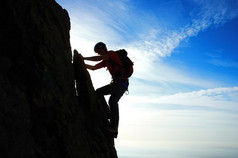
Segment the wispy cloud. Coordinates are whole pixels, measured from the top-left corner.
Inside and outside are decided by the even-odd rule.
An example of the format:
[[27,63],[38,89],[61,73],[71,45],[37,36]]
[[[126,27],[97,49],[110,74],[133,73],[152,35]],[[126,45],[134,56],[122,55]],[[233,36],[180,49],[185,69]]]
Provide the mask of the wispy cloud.
[[170,95],[160,96],[149,96],[139,97],[136,99],[132,97],[133,104],[154,104],[154,106],[158,105],[163,108],[166,108],[166,105],[171,105],[167,107],[170,109],[170,108],[181,109],[184,105],[188,109],[194,107],[203,109],[204,108],[211,108],[214,110],[229,110],[232,112],[238,112],[238,108],[237,104],[238,100],[237,98],[238,92],[238,87],[221,87],[223,88],[218,88],[202,90],[182,93],[181,92]]
[[154,31],[153,30],[157,28],[155,28],[146,32],[149,36],[144,40],[140,41],[148,48],[148,50],[152,51],[162,57],[170,56],[173,52],[174,49],[178,47],[181,42],[182,41],[191,37],[198,35],[198,33],[204,31],[209,28],[212,27],[217,27],[222,25],[228,21],[238,16],[238,3],[233,1],[194,1],[197,6],[200,9],[196,9],[196,12],[191,13],[192,15],[189,24],[182,26],[175,30],[166,30],[169,32],[162,36],[162,37],[157,35],[158,32]]
[[231,60],[217,59],[212,59],[208,62],[216,66],[227,67],[234,68],[238,68],[238,62],[236,62]]
[[224,67],[233,68],[238,68],[238,62],[237,62],[232,59],[228,59],[224,57],[224,51],[222,50],[212,50],[212,51],[206,54],[210,59],[207,60],[207,62],[216,66]]

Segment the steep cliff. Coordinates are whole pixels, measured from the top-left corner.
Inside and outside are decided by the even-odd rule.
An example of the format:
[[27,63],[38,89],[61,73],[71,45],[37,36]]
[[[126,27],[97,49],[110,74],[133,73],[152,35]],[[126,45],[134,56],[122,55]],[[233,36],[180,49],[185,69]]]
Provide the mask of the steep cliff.
[[67,11],[63,9],[53,0],[3,0],[0,5],[1,19],[1,42],[0,65],[0,157],[3,158],[101,158],[116,158],[117,156],[114,146],[114,140],[102,130],[107,123],[105,100],[99,101],[95,96],[91,80],[82,60],[77,54],[74,58],[74,64],[72,64],[71,48],[69,39],[70,21]]

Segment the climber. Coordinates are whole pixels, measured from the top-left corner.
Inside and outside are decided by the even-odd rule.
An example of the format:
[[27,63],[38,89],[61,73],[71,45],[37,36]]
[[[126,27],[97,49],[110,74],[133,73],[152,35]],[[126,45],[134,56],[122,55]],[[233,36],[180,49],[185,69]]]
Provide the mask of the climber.
[[108,101],[110,109],[110,128],[106,130],[113,134],[116,139],[118,133],[119,115],[119,111],[118,102],[128,88],[129,82],[128,83],[128,78],[125,74],[125,70],[121,61],[119,57],[115,51],[108,51],[106,45],[102,42],[100,42],[95,45],[94,50],[95,52],[99,54],[99,56],[85,57],[83,57],[84,60],[95,61],[102,61],[93,66],[86,64],[86,68],[93,70],[99,69],[105,67],[108,69],[112,77],[112,79],[111,83],[102,87],[97,89],[96,93],[99,97],[110,94],[109,101]]

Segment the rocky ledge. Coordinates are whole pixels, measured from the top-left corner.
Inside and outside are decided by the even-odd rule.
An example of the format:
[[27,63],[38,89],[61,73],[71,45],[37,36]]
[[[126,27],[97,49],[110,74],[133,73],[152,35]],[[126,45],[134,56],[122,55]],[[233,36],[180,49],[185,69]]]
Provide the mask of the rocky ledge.
[[105,158],[117,158],[117,154],[114,145],[114,139],[102,130],[108,124],[106,116],[108,109],[104,99],[100,99],[96,98],[94,89],[89,74],[84,65],[83,61],[77,53],[72,57],[69,35],[70,27],[70,19],[67,12],[53,0],[3,0],[0,7],[1,17],[1,36],[0,71],[0,157],[3,158]]

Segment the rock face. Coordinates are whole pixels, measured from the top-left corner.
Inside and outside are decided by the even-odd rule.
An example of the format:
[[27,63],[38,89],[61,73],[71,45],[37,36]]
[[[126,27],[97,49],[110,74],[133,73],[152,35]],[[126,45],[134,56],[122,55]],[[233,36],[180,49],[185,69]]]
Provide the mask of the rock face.
[[3,158],[105,158],[118,158],[114,146],[114,140],[106,133],[103,130],[107,123],[106,113],[108,109],[103,99],[99,100],[96,98],[94,89],[89,75],[79,55],[75,55],[73,64],[72,61],[71,48],[69,39],[70,21],[67,11],[63,9],[53,0],[3,0],[0,5],[1,19],[1,31],[0,35],[1,41],[0,66],[0,157]]

